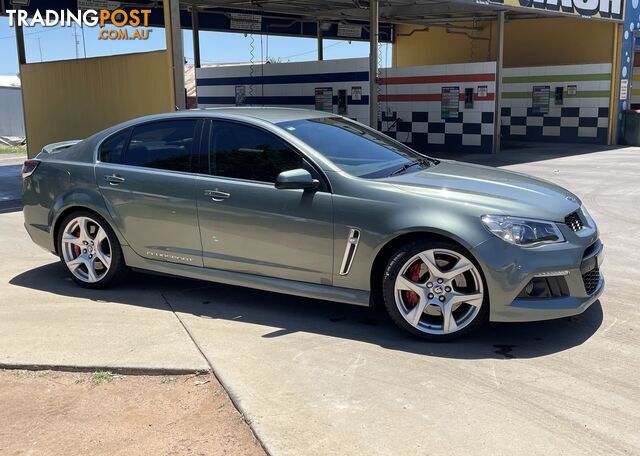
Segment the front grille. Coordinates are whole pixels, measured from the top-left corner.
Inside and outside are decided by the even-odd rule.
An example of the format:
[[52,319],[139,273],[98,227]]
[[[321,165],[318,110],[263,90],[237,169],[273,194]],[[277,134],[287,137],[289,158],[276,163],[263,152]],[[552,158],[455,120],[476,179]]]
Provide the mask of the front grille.
[[583,222],[578,213],[579,212],[573,212],[565,217],[565,224],[569,226],[569,228],[575,232],[582,230],[584,226]]
[[584,284],[586,293],[589,295],[596,291],[598,285],[600,280],[600,272],[598,266],[593,269],[583,274],[582,277]]

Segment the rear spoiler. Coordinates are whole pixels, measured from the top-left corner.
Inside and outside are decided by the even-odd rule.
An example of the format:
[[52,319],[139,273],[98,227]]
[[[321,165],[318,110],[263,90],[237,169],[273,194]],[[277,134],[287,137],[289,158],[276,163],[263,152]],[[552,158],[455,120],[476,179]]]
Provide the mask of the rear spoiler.
[[53,154],[60,151],[68,148],[82,141],[83,140],[71,140],[49,144],[43,147],[40,154]]

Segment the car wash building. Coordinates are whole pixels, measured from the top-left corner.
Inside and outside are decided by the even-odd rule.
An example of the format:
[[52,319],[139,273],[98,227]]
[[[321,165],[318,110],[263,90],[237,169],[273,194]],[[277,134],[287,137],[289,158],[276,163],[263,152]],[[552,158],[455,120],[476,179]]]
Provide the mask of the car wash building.
[[[520,144],[540,142],[610,144],[619,142],[623,112],[633,100],[634,41],[640,22],[637,0],[490,0],[485,2],[414,0],[361,1],[343,0],[276,0],[264,3],[232,3],[225,0],[167,0],[163,3],[135,2],[103,2],[107,8],[149,7],[153,25],[166,27],[166,51],[31,65],[24,59],[23,29],[16,29],[21,70],[29,153],[34,154],[43,143],[85,136],[114,123],[143,114],[185,108],[184,57],[181,29],[193,30],[197,105],[202,108],[229,106],[287,106],[322,110],[354,118],[422,151],[497,153],[501,150],[516,154]],[[246,34],[257,39],[270,35],[308,37],[318,41],[318,53],[310,62],[280,63],[252,63],[201,68],[199,30]],[[324,60],[322,43],[325,39],[369,41],[370,52],[367,58]],[[19,6],[32,15],[38,8],[76,8],[83,0],[31,1]],[[388,67],[381,66],[381,43],[393,43],[393,56]],[[3,9],[13,8],[12,0],[3,0]],[[44,80],[57,91],[43,90]],[[96,101],[106,107],[95,112]]]

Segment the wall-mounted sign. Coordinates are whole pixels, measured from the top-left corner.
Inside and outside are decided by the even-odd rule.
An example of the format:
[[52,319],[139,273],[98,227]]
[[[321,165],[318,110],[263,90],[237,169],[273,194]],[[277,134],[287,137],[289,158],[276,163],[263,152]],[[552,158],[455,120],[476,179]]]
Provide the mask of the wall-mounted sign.
[[567,96],[577,96],[577,85],[568,85],[567,88]]
[[353,101],[360,101],[362,98],[362,87],[360,86],[352,86],[351,89],[351,96]]
[[337,29],[337,35],[341,37],[354,38],[361,38],[362,34],[362,26],[359,25],[347,24],[340,22]]
[[230,19],[230,29],[241,30],[257,31],[261,31],[262,27],[262,16],[260,15],[241,13],[229,13]]
[[238,85],[236,86],[235,87],[235,102],[236,106],[241,106],[245,105],[246,97],[246,86],[244,85]]
[[495,4],[520,9],[525,9],[538,12],[542,9],[550,12],[569,15],[620,21],[623,17],[624,5],[624,0],[485,0],[490,4]]
[[441,92],[441,116],[443,119],[450,118],[457,118],[459,113],[459,101],[460,91],[459,87],[442,87]]
[[325,87],[323,88],[315,88],[315,109],[319,111],[333,112],[333,89],[330,87]]
[[549,113],[550,97],[550,86],[534,86],[532,93],[532,112],[535,114],[545,114]]
[[628,96],[628,90],[629,80],[627,79],[621,79],[620,84],[620,100],[624,101],[627,100]]
[[477,91],[477,97],[480,98],[486,98],[488,95],[488,86],[484,85],[480,85],[482,86],[478,86]]

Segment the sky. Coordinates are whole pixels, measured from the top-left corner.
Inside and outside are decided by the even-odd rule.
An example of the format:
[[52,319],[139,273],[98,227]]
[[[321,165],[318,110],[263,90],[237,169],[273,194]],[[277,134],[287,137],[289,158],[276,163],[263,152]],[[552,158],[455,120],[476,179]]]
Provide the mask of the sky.
[[[28,63],[47,61],[99,56],[165,49],[164,29],[152,29],[148,41],[115,41],[98,39],[98,28],[44,27],[37,26],[24,29],[26,54]],[[245,62],[251,61],[251,37],[238,33],[200,32],[201,64],[214,63]],[[316,60],[317,46],[315,38],[282,37],[253,35],[254,45],[254,61],[262,61],[268,58],[283,62]],[[0,74],[18,74],[18,64],[14,29],[10,25],[7,17],[0,17]],[[369,42],[351,42],[339,40],[324,40],[324,59],[367,57],[369,53]],[[193,63],[192,35],[190,30],[183,31],[185,57],[188,63]],[[380,53],[382,66],[391,66],[391,45],[381,44]]]

